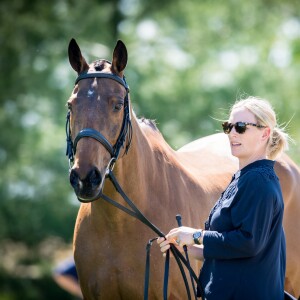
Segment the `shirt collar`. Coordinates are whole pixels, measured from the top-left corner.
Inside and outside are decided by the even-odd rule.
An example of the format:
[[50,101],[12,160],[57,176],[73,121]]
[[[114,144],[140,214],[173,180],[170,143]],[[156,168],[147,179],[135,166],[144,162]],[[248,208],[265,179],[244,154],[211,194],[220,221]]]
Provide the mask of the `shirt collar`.
[[235,179],[239,178],[241,174],[243,174],[252,169],[263,166],[265,167],[269,167],[273,168],[275,163],[275,161],[266,159],[261,159],[263,160],[258,160],[251,163],[246,166],[240,170],[239,170],[233,175],[233,179]]

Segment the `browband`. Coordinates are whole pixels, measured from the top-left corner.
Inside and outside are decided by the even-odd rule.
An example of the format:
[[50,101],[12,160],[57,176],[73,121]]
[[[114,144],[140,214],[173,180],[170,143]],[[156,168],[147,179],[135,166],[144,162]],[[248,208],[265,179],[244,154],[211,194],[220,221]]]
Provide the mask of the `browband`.
[[75,81],[75,86],[80,80],[90,78],[108,78],[116,81],[122,85],[123,85],[126,90],[128,91],[129,89],[129,87],[126,82],[125,77],[125,76],[122,78],[116,75],[111,73],[94,72],[92,73],[83,73],[79,75]]

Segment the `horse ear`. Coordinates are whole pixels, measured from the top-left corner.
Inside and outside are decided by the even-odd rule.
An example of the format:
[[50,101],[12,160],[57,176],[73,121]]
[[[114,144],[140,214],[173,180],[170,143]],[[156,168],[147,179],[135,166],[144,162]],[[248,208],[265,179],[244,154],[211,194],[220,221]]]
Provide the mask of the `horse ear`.
[[72,38],[69,44],[68,50],[69,60],[70,63],[73,69],[79,74],[88,69],[89,69],[89,67],[86,61],[83,56],[82,57],[81,51],[76,41]]
[[127,64],[128,57],[127,52],[127,50],[125,44],[120,40],[118,40],[114,50],[113,52],[112,67],[112,71],[117,74],[121,77],[123,76],[123,72]]

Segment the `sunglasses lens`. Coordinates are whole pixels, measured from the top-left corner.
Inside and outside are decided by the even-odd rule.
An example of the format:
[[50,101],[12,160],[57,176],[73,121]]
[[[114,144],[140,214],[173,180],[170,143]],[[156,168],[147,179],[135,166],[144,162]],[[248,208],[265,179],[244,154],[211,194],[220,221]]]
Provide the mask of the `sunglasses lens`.
[[238,122],[234,124],[228,122],[224,122],[223,124],[222,122],[222,127],[225,134],[229,134],[234,126],[235,130],[238,134],[244,134],[247,128],[247,124],[243,122]]
[[237,122],[235,125],[235,129],[237,133],[242,134],[246,131],[247,128],[245,123],[243,122]]
[[228,122],[224,122],[223,124],[222,122],[222,127],[225,134],[229,134],[233,126]]

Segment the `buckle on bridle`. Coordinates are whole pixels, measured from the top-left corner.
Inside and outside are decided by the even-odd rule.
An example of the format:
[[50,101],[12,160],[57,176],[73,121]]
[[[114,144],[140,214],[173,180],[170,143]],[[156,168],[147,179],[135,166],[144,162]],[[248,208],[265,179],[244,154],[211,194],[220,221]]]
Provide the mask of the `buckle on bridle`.
[[106,169],[105,176],[107,177],[111,170],[112,172],[115,165],[117,159],[114,157],[112,157],[108,164]]

